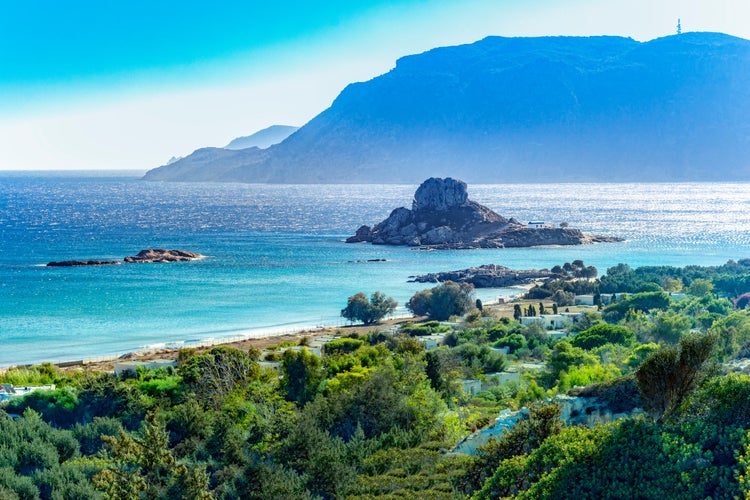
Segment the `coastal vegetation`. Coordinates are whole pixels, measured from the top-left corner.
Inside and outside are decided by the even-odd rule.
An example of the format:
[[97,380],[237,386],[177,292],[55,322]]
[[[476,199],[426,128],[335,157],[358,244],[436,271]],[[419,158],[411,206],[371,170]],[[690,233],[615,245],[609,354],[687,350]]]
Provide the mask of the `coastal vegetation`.
[[[737,299],[750,290],[750,261],[730,262],[720,267],[614,267],[601,277],[560,276],[615,299],[612,303],[573,309],[578,320],[565,331],[549,331],[538,320],[523,324],[513,317],[513,308],[475,307],[471,287],[445,283],[416,294],[410,301],[412,311],[429,316],[429,321],[361,334],[343,330],[317,353],[309,339],[275,348],[272,359],[259,351],[216,347],[203,351],[182,349],[174,367],[136,370],[117,377],[105,372],[65,371],[50,364],[6,370],[0,381],[18,386],[54,384],[55,388],[8,400],[0,413],[0,498],[352,498],[589,498],[672,497],[677,490],[683,498],[743,498],[750,492],[750,380],[741,361],[750,351],[750,316]],[[517,419],[508,430],[471,449],[463,448],[502,414]],[[516,304],[520,309],[551,310],[550,300],[534,298]],[[386,295],[361,295],[356,304],[388,303]],[[463,316],[462,322],[443,323],[444,311]],[[453,302],[467,305],[459,311],[447,307]]]

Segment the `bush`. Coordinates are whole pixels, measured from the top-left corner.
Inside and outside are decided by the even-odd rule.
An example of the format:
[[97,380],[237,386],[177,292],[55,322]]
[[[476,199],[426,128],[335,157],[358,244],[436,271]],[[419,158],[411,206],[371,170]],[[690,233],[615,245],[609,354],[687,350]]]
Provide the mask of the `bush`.
[[602,323],[594,326],[577,334],[571,341],[571,345],[584,349],[589,350],[596,348],[609,343],[613,344],[630,345],[635,341],[635,334],[625,327],[617,325],[611,325]]
[[493,345],[498,348],[507,347],[509,348],[509,352],[512,353],[522,348],[527,346],[527,342],[525,337],[520,334],[511,334],[500,339]]
[[437,333],[445,333],[451,331],[450,326],[442,325],[439,321],[433,320],[434,321],[429,321],[419,324],[405,323],[400,329],[401,333],[407,334],[413,336],[422,336],[431,335]]
[[635,377],[646,407],[658,422],[665,421],[679,407],[683,400],[692,390],[696,384],[703,364],[711,355],[716,345],[716,339],[713,335],[692,334],[682,338],[678,346],[667,346],[653,353],[643,362],[635,373]]
[[626,297],[621,301],[608,306],[603,310],[602,315],[606,321],[614,323],[619,321],[624,318],[629,311],[640,311],[647,312],[653,309],[664,310],[669,306],[671,300],[668,294],[662,291],[650,292],[637,293],[630,296]]
[[326,343],[324,347],[326,356],[330,355],[352,353],[366,344],[364,340],[349,338],[340,338]]

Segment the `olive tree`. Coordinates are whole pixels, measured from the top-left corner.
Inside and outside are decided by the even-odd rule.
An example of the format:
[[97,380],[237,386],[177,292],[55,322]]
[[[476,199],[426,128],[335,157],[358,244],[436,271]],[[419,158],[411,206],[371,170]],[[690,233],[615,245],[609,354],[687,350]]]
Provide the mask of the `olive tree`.
[[475,303],[473,286],[469,284],[458,284],[451,281],[448,281],[435,287],[417,292],[409,301],[406,307],[416,315],[422,316],[426,315],[436,320],[447,320],[450,316],[457,315],[462,315],[471,310]]
[[349,297],[345,308],[341,310],[341,316],[351,321],[360,321],[366,325],[371,325],[379,322],[382,318],[391,313],[395,310],[398,304],[392,297],[386,295],[379,291],[375,291],[371,296],[369,300],[365,294],[361,292]]

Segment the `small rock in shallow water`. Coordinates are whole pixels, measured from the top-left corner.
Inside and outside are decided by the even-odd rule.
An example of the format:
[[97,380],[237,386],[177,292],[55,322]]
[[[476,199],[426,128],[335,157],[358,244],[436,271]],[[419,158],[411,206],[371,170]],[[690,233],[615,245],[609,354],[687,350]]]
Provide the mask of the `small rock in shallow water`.
[[129,256],[124,259],[125,262],[132,263],[180,262],[185,261],[190,261],[204,258],[204,256],[198,253],[182,250],[148,249],[140,251],[136,256]]

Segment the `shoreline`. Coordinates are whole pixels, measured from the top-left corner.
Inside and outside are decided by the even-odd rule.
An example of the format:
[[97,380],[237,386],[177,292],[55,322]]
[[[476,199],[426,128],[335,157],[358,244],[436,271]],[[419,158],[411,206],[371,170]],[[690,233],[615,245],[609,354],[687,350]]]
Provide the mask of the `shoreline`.
[[[299,328],[292,331],[269,330],[265,332],[254,332],[249,334],[220,337],[210,341],[193,343],[176,346],[174,342],[169,342],[165,346],[133,350],[119,355],[102,356],[76,360],[46,361],[64,372],[75,371],[102,371],[113,372],[115,363],[130,361],[149,361],[159,359],[167,359],[176,360],[181,349],[192,349],[198,354],[219,346],[225,346],[245,351],[255,347],[261,351],[272,345],[288,342],[297,342],[304,337],[312,337],[335,334],[346,335],[354,333],[362,334],[385,329],[405,323],[426,320],[426,318],[402,312],[375,325],[356,324],[340,326],[333,325],[325,326],[299,325]],[[485,302],[485,306],[501,315],[508,315],[512,317],[512,306],[519,298],[515,297],[510,301],[499,303],[497,301]],[[0,375],[10,369],[37,366],[46,362],[42,361],[37,363],[24,363],[0,367]],[[522,291],[534,285],[513,286]]]
[[[315,325],[313,321],[302,321],[296,324],[289,324],[251,330],[241,330],[228,335],[200,340],[174,340],[163,342],[156,342],[125,352],[86,357],[52,360],[43,360],[25,363],[24,362],[0,366],[0,375],[10,369],[30,367],[48,363],[64,371],[86,370],[99,371],[113,371],[115,363],[129,361],[146,361],[158,359],[176,359],[181,349],[192,349],[199,353],[218,346],[227,346],[246,351],[252,347],[262,350],[268,346],[284,342],[297,341],[303,337],[310,337],[340,333],[346,335],[354,332],[362,334],[375,330],[379,330],[403,323],[423,320],[426,318],[415,316],[404,309],[400,308],[392,316],[378,324],[367,326],[360,324],[337,325],[333,324]],[[506,286],[505,290],[516,290],[521,293],[503,296],[504,303],[499,303],[496,296],[483,301],[485,306],[501,309],[518,300],[535,284]],[[497,290],[480,288],[476,291],[487,290]]]
[[[313,337],[332,334],[338,334],[345,335],[353,333],[365,333],[420,319],[418,316],[392,318],[375,325],[366,326],[359,324],[343,326],[325,326],[301,329],[290,333],[269,333],[263,336],[238,338],[232,337],[198,344],[131,351],[122,355],[52,363],[56,367],[64,372],[71,371],[114,371],[114,365],[119,362],[134,361],[149,361],[159,359],[167,359],[176,360],[181,349],[190,349],[199,354],[219,346],[225,346],[245,351],[251,348],[257,348],[261,351],[270,346],[286,342],[297,342],[304,337]],[[0,368],[1,373],[15,367]],[[18,365],[14,367],[33,366],[33,365]]]

